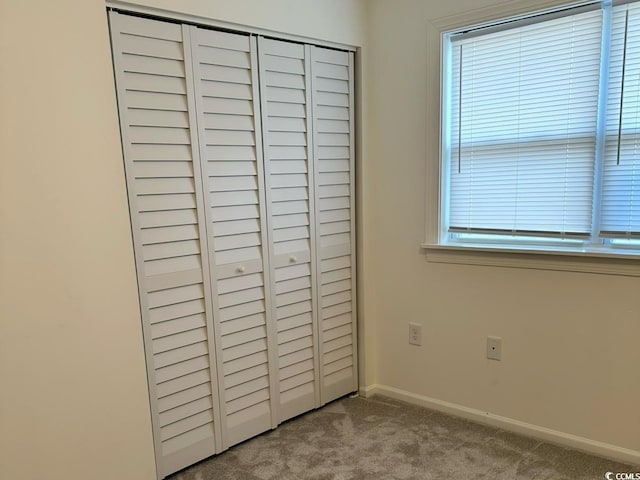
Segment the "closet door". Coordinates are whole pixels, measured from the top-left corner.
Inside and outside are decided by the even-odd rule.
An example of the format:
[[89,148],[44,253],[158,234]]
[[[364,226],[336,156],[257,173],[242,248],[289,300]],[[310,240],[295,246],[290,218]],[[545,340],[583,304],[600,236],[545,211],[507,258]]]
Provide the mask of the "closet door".
[[193,27],[192,33],[195,85],[197,94],[198,126],[204,186],[211,272],[214,279],[213,300],[217,343],[219,376],[222,387],[223,446],[227,447],[242,441],[277,425],[277,378],[274,374],[275,364],[269,359],[269,353],[274,351],[275,334],[270,321],[270,280],[267,259],[264,189],[259,104],[256,40],[252,37],[202,29]]
[[314,304],[316,296],[314,201],[310,191],[313,183],[311,125],[311,102],[309,46],[262,38],[259,41],[262,114],[266,194],[270,242],[270,258],[273,287],[272,296],[273,306],[272,310],[277,332],[278,375],[280,399],[280,422],[319,406],[320,398],[318,359],[317,314]]
[[318,274],[319,293],[318,302],[320,341],[320,367],[322,404],[357,390],[357,379],[355,271],[354,134],[353,53],[311,46],[315,190]]
[[211,287],[206,256],[206,247],[197,142],[195,136],[188,30],[179,25],[128,16],[111,12],[110,18],[122,137],[140,297],[158,474],[163,477],[220,451],[220,422],[214,352],[211,347],[212,325]]

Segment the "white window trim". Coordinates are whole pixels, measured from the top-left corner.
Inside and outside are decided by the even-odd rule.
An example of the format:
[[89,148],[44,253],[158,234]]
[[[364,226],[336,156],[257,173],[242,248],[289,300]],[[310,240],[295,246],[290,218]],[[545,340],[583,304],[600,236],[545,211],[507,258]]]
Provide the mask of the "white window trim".
[[440,240],[441,224],[440,209],[442,183],[441,174],[441,101],[443,90],[441,71],[444,67],[441,51],[441,41],[444,33],[474,25],[478,26],[487,25],[504,18],[523,16],[550,11],[562,6],[576,6],[593,3],[593,0],[572,1],[568,0],[516,0],[508,3],[477,9],[455,15],[427,20],[427,121],[426,144],[427,159],[426,174],[426,198],[425,240],[420,246],[426,250],[427,262],[495,266],[520,268],[583,272],[631,276],[640,276],[640,255],[623,249],[600,251],[596,249],[569,249],[557,248],[551,249],[532,246],[518,245],[509,246],[454,244],[443,244]]

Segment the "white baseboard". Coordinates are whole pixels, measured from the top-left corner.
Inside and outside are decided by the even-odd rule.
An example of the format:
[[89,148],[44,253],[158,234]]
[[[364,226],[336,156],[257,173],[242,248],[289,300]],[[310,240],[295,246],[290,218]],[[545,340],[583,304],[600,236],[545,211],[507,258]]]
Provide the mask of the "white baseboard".
[[551,443],[568,447],[614,460],[635,465],[640,465],[640,452],[574,435],[531,424],[451,403],[415,394],[392,387],[375,384],[368,386],[361,386],[359,390],[361,396],[370,397],[377,395],[382,395],[449,414],[468,419],[473,421],[516,433],[532,437]]
[[375,393],[380,386],[376,384],[369,386],[359,386],[359,390],[358,391],[359,395],[366,398],[370,397],[375,394]]

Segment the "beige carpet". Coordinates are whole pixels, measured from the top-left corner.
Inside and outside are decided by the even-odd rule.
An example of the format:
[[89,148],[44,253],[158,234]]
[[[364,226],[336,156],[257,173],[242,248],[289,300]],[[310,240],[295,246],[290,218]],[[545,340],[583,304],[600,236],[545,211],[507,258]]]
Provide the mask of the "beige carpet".
[[172,476],[171,480],[278,480],[285,479],[348,480],[375,479],[474,480],[478,479],[529,480],[602,480],[607,472],[640,472],[640,466],[633,467],[470,422],[465,420],[378,396],[373,398],[345,398],[283,424],[275,430],[248,441]]

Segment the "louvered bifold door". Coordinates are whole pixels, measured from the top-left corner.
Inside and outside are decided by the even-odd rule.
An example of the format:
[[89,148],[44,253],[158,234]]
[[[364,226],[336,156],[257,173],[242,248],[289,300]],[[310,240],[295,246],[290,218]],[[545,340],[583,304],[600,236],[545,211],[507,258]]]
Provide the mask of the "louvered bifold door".
[[223,439],[225,448],[276,426],[277,416],[272,405],[277,405],[277,381],[271,370],[275,367],[268,356],[274,349],[270,343],[275,339],[270,321],[270,288],[265,231],[264,192],[259,104],[256,40],[252,37],[202,29],[194,27],[192,38],[195,82],[197,95],[199,136],[202,159],[211,269],[215,279],[213,296],[215,325],[218,333],[219,375],[224,388],[222,405]]
[[311,141],[311,101],[309,53],[311,47],[294,43],[260,38],[259,49],[265,176],[270,247],[270,259],[273,287],[272,295],[273,303],[272,310],[277,332],[280,405],[280,422],[319,406],[320,400],[318,358],[317,313],[313,303],[316,296],[314,203],[310,192],[313,181]]
[[195,126],[188,29],[179,25],[113,13],[110,17],[119,109],[142,314],[158,475],[162,477],[220,451],[220,425],[214,353],[210,341],[213,336],[209,272],[206,260],[206,242]]
[[311,46],[315,188],[319,300],[320,369],[323,404],[357,389],[356,314],[355,279],[354,134],[353,53]]

